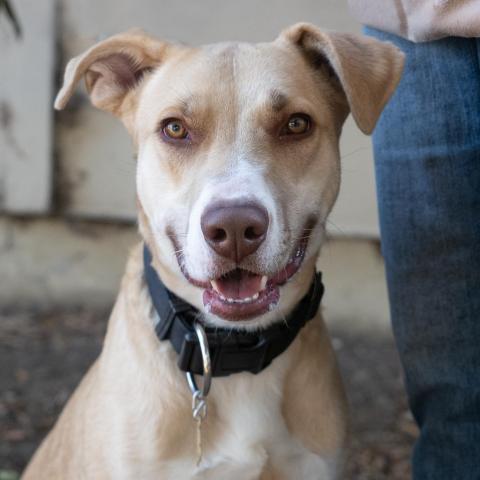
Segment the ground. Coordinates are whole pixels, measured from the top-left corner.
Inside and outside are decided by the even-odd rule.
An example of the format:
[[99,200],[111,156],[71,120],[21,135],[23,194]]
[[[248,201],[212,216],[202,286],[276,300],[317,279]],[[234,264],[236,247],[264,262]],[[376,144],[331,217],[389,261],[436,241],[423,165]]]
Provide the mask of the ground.
[[[106,312],[68,312],[36,314],[29,312],[9,312],[0,315],[0,432],[0,480],[15,480],[40,441],[51,427],[63,405],[88,366],[99,352],[108,316]],[[352,431],[347,470],[344,476],[345,480],[405,480],[410,478],[409,454],[417,431],[407,407],[398,359],[391,337],[349,333],[332,327],[332,337],[346,385],[351,406]]]

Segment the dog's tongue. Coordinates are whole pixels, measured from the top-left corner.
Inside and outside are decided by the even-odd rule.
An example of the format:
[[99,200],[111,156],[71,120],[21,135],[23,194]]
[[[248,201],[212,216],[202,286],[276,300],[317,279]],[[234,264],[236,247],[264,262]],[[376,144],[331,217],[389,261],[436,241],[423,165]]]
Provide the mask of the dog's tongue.
[[215,280],[214,288],[222,295],[227,298],[236,299],[242,299],[253,296],[262,290],[262,276],[256,275],[241,269],[237,269]]

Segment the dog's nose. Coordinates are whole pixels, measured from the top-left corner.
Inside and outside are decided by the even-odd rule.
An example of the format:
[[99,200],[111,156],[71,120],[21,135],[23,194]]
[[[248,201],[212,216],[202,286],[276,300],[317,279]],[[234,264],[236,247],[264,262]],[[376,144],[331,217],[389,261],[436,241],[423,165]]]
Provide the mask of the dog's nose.
[[268,215],[265,208],[255,203],[234,203],[224,204],[215,204],[207,208],[201,219],[201,226],[204,237],[207,242],[216,253],[238,263],[246,257],[256,251],[265,239],[269,223]]

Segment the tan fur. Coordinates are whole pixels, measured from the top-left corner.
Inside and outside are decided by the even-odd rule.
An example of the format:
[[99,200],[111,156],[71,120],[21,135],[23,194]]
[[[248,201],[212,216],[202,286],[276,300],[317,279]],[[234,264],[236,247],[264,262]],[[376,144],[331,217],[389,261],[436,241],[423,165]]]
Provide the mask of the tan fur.
[[[306,329],[301,333],[295,347],[298,351],[298,357],[288,373],[285,383],[283,411],[286,422],[292,434],[298,437],[309,450],[320,453],[335,452],[345,439],[347,414],[346,403],[337,370],[336,360],[323,322],[318,321],[314,328]],[[311,405],[316,405],[316,410],[311,409]]]
[[381,43],[370,37],[333,32],[329,33],[321,32],[315,26],[305,23],[300,23],[285,31],[283,35],[288,40],[300,45],[307,50],[313,49],[321,52],[328,59],[339,78],[348,100],[352,114],[360,129],[367,134],[371,133],[382,110],[398,84],[403,67],[404,57],[392,44]]
[[[24,479],[105,479],[118,478],[111,474],[111,462],[141,462],[151,455],[159,462],[182,456],[196,458],[195,425],[191,418],[190,394],[183,375],[178,369],[174,352],[168,347],[159,352],[157,339],[148,321],[151,317],[152,306],[142,278],[141,245],[132,253],[110,321],[102,353],[83,380],[66,406],[55,426],[36,453],[24,475]],[[333,453],[343,444],[346,428],[345,399],[327,335],[321,318],[317,317],[302,332],[289,354],[283,410],[286,422],[292,433],[310,449],[321,454]],[[209,400],[209,413],[205,424],[203,438],[206,450],[223,437],[222,424],[216,416],[217,403],[225,400],[216,396],[214,387]],[[118,450],[107,440],[114,431],[126,433],[126,444],[120,445]],[[154,439],[155,443],[136,441],[142,439],[144,429],[148,429],[147,440]],[[305,402],[304,394],[312,403]],[[137,412],[134,405],[141,405]],[[127,412],[120,412],[127,405]],[[120,453],[118,460],[114,455]],[[275,480],[282,478],[274,475]]]
[[[399,78],[403,57],[394,47],[361,37],[325,33],[308,24],[296,24],[269,45],[227,44],[193,48],[170,44],[134,31],[118,35],[95,46],[68,64],[64,84],[54,105],[63,109],[82,76],[93,104],[120,117],[138,147],[137,198],[140,232],[153,254],[153,264],[166,286],[203,312],[205,323],[232,328],[262,328],[285,317],[308,289],[324,233],[325,220],[337,196],[340,176],[338,138],[349,108],[362,131],[370,132]],[[202,433],[205,464],[197,469],[195,424],[191,417],[191,396],[185,378],[176,365],[176,354],[168,342],[159,342],[154,332],[156,315],[143,278],[142,247],[133,249],[109,323],[102,352],[67,404],[55,426],[39,448],[24,474],[23,480],[90,479],[255,479],[266,480],[336,478],[347,429],[346,402],[333,351],[320,313],[304,327],[292,345],[260,374],[242,373],[214,380]],[[244,260],[241,268],[260,269],[271,275],[288,260],[309,215],[317,215],[302,268],[281,290],[281,299],[275,310],[253,319],[233,323],[204,311],[201,288],[190,284],[181,273],[171,239],[172,232],[178,237],[187,270],[196,278],[211,279],[220,268],[231,268],[226,260],[214,255],[201,241],[197,219],[204,205],[220,196],[247,195],[260,197],[269,209],[271,227],[264,246]],[[293,113],[307,112],[315,122],[311,134],[302,140],[279,139],[277,132]],[[161,141],[161,122],[168,118],[181,118],[194,136],[187,147]]]

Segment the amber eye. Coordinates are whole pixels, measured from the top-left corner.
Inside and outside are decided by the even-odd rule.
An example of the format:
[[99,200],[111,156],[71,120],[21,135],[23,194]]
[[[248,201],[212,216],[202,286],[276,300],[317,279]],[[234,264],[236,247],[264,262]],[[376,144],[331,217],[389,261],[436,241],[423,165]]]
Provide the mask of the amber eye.
[[165,136],[171,139],[178,140],[185,139],[188,135],[188,131],[181,121],[177,119],[169,119],[163,124],[162,131]]
[[289,119],[282,132],[282,134],[287,135],[294,135],[303,134],[310,130],[311,124],[311,119],[307,115],[301,114],[293,114]]

